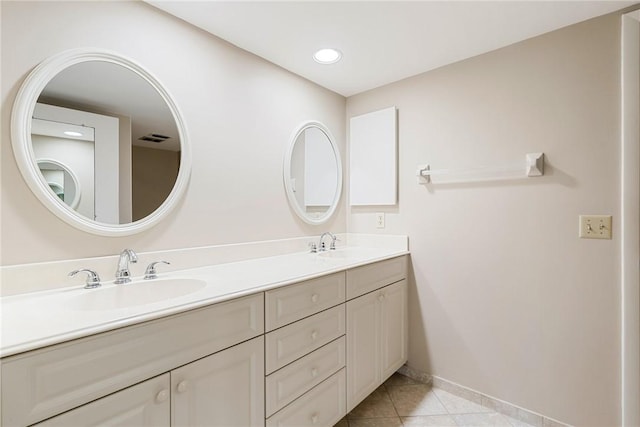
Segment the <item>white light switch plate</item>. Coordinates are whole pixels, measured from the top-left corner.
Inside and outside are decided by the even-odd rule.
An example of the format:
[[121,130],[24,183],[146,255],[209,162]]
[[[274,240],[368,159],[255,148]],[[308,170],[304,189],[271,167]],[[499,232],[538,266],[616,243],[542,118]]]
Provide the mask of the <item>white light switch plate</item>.
[[611,239],[612,237],[611,229],[612,221],[612,216],[608,215],[580,215],[579,220],[579,238],[596,239]]

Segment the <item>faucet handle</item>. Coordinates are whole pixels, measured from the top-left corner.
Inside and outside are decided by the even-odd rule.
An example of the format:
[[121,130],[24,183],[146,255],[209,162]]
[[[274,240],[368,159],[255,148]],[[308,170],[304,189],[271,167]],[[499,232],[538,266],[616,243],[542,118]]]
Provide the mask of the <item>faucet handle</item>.
[[101,286],[100,278],[97,272],[93,270],[84,268],[72,271],[67,276],[72,277],[81,272],[87,273],[87,277],[84,288],[89,289],[96,288]]
[[165,264],[170,265],[170,263],[166,261],[157,261],[149,264],[146,269],[144,278],[145,280],[149,280],[157,278],[157,273],[155,265],[160,264]]
[[315,242],[309,242],[308,244],[311,253],[317,253],[317,246]]
[[340,241],[342,240],[337,237],[338,236],[332,235],[332,240],[330,246],[330,250],[336,250],[336,241]]

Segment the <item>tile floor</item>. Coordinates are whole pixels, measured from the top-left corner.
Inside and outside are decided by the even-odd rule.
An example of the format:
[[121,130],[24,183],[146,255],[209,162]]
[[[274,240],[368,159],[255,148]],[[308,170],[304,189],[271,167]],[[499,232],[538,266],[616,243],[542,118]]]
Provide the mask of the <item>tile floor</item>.
[[396,373],[348,414],[334,427],[400,427],[467,426],[530,427],[530,425],[498,413],[490,409],[427,384],[420,383],[400,374]]

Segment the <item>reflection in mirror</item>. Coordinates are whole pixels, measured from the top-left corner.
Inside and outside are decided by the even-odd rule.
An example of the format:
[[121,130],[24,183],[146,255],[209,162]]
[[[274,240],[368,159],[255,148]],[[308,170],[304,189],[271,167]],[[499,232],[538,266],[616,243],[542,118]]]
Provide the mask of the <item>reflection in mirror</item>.
[[40,159],[36,162],[42,174],[49,187],[60,200],[73,209],[81,211],[79,207],[81,196],[81,184],[76,176],[69,167],[56,160],[48,159]]
[[[79,205],[73,209],[86,218],[107,224],[124,224],[139,220],[154,212],[167,198],[176,181],[180,160],[180,141],[176,124],[166,103],[151,85],[134,72],[117,64],[101,61],[89,61],[69,66],[49,81],[40,95],[34,111],[31,136],[34,154],[68,164],[77,172],[85,192]],[[90,132],[92,138],[85,137]]]
[[342,183],[342,177],[340,157],[336,146],[327,128],[319,122],[309,122],[300,127],[293,138],[285,160],[284,179],[288,198],[295,212],[306,222],[313,224],[319,224],[327,221],[335,211],[340,195]]
[[[17,164],[31,192],[58,218],[83,231],[104,236],[124,236],[140,232],[154,226],[176,207],[189,182],[191,156],[184,122],[174,100],[158,80],[139,64],[114,52],[98,49],[77,48],[63,52],[45,59],[29,74],[18,91],[13,107],[11,119],[11,141]],[[78,203],[69,202],[71,188],[50,165],[37,163],[44,159],[65,166],[71,176],[75,176],[78,183],[73,199],[79,198]]]

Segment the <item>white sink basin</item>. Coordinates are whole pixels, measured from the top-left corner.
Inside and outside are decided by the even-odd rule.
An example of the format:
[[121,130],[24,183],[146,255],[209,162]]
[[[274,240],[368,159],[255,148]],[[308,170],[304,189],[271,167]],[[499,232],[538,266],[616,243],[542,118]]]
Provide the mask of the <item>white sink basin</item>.
[[349,247],[347,248],[318,252],[318,256],[328,258],[347,259],[367,257],[371,256],[375,254],[376,250],[371,248],[355,247]]
[[184,278],[169,278],[165,279],[143,280],[121,285],[116,285],[95,289],[87,289],[80,295],[76,295],[69,300],[70,307],[79,310],[108,310],[124,308],[148,304],[175,298],[199,291],[206,286],[206,282],[198,279]]

